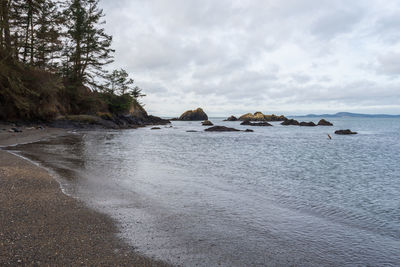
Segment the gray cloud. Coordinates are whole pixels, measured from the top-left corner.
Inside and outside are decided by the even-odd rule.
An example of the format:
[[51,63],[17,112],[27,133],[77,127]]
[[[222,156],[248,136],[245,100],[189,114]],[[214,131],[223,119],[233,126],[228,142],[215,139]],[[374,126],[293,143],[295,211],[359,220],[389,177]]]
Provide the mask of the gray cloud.
[[378,73],[389,75],[392,75],[398,77],[400,74],[400,53],[387,53],[389,54],[382,55],[378,57],[378,68],[377,66]]
[[114,46],[117,51],[114,66],[126,68],[148,95],[144,100],[149,111],[159,115],[177,115],[186,109],[201,106],[212,115],[225,115],[255,111],[300,113],[309,111],[346,110],[379,111],[379,107],[386,112],[400,113],[400,105],[394,102],[399,97],[400,49],[396,44],[400,38],[398,32],[400,21],[397,16],[400,6],[397,0],[387,0],[383,6],[379,0],[332,1],[296,0],[277,1],[253,0],[171,0],[167,1],[161,0],[119,0],[109,1],[103,0],[102,4],[107,16],[106,30],[114,36]]
[[311,33],[321,38],[326,39],[330,39],[335,37],[336,35],[350,32],[358,22],[360,22],[364,15],[364,10],[356,6],[351,6],[351,8],[345,9],[340,8],[336,9],[330,10],[326,13],[321,14],[313,23],[311,26]]

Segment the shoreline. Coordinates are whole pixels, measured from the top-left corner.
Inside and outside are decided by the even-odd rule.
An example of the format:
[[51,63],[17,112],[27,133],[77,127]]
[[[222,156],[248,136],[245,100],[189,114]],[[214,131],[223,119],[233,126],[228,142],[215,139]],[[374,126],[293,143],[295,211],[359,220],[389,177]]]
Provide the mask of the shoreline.
[[109,216],[89,208],[82,202],[64,193],[58,181],[44,168],[28,160],[7,151],[4,148],[22,143],[29,143],[67,134],[68,130],[55,128],[35,129],[24,129],[22,133],[12,133],[2,130],[5,126],[0,124],[0,203],[2,203],[0,207],[0,265],[63,265],[76,266],[80,265],[89,266],[168,266],[164,263],[135,253],[134,248],[130,246],[118,236],[119,231],[114,221]]

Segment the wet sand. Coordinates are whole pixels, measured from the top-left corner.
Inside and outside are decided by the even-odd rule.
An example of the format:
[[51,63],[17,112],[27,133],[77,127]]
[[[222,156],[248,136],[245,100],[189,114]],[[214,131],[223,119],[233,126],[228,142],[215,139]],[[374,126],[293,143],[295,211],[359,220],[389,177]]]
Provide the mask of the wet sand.
[[[167,266],[164,264],[137,254],[130,247],[117,237],[118,230],[113,221],[107,216],[88,208],[81,202],[62,193],[58,183],[49,174],[46,170],[8,152],[0,149],[0,266],[18,265],[39,266]],[[57,129],[32,130],[22,129],[23,133],[11,133],[1,130],[5,127],[0,125],[0,146],[37,141],[46,137],[66,134],[65,130]]]

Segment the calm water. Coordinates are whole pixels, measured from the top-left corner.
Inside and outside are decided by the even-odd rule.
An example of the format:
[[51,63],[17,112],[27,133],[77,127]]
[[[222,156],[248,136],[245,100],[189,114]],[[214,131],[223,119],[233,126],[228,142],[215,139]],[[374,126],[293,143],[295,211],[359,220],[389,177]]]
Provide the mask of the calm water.
[[[310,128],[293,126],[253,127],[255,133],[208,133],[204,132],[188,133],[187,130],[204,130],[199,122],[173,122],[173,128],[163,127],[158,132],[145,128],[136,130],[88,132],[14,148],[25,156],[44,165],[56,174],[66,192],[85,201],[88,205],[107,213],[117,220],[121,228],[121,235],[140,252],[178,265],[193,266],[400,266],[400,119],[346,119],[331,119],[335,126]],[[355,136],[335,136],[334,130],[348,128],[360,133]],[[213,119],[214,123],[245,129],[236,122],[224,122],[220,119]],[[333,136],[332,141],[327,138],[328,132]]]

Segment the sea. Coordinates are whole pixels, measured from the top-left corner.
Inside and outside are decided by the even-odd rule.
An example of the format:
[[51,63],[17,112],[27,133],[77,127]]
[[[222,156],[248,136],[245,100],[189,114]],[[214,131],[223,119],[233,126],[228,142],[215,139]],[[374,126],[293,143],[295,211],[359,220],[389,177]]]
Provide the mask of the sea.
[[[126,130],[78,131],[64,136],[9,148],[14,152],[48,169],[60,183],[62,190],[67,194],[84,202],[88,206],[112,217],[119,227],[120,237],[130,244],[136,252],[179,266],[400,266],[400,118],[352,118],[329,118],[334,125],[313,127],[284,126],[272,121],[273,127],[240,126],[240,122],[227,122],[220,118],[209,119],[215,124],[244,130],[250,128],[255,132],[205,132],[201,122],[175,121],[154,131],[150,127]],[[342,136],[333,134],[337,129],[351,129],[359,134]],[[318,122],[319,118],[297,118],[297,120]]]

